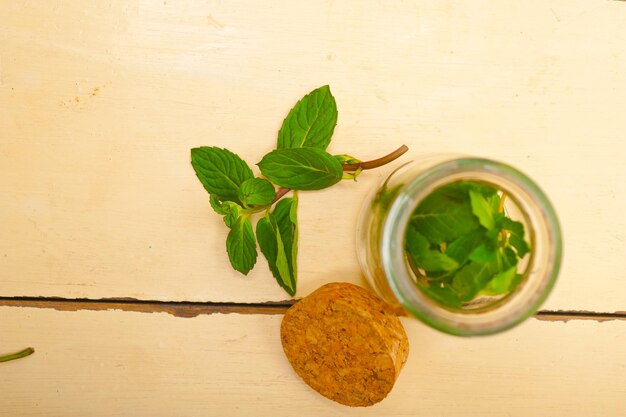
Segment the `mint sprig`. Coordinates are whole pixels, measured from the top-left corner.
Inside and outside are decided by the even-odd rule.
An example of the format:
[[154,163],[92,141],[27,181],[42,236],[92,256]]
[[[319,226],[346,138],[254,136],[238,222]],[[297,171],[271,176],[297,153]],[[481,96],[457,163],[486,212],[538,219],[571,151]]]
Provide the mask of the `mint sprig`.
[[[362,161],[346,154],[332,155],[327,151],[338,117],[336,102],[328,86],[323,86],[310,92],[293,107],[284,120],[278,134],[277,149],[265,155],[258,164],[262,176],[255,176],[247,163],[231,151],[216,147],[200,147],[191,149],[191,163],[199,180],[210,195],[209,202],[215,212],[224,217],[224,222],[230,230],[226,240],[227,254],[233,268],[246,276],[255,266],[257,257],[257,242],[276,281],[290,295],[295,295],[297,283],[298,226],[297,221],[297,190],[319,190],[330,187],[343,179],[355,180],[365,170],[377,168],[395,160],[409,149],[404,145],[384,157],[368,161]],[[256,235],[251,220],[265,212],[256,225]],[[293,198],[282,198],[293,190]]]

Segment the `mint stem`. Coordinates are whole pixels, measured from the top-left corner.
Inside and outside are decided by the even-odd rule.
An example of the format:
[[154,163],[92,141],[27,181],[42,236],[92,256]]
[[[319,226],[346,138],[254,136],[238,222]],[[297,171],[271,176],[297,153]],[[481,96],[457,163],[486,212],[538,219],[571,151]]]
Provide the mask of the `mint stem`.
[[403,145],[391,153],[387,155],[377,159],[358,163],[350,164],[343,164],[343,171],[355,171],[360,168],[360,169],[365,170],[377,168],[387,164],[395,160],[408,151],[408,147],[405,145]]
[[498,213],[502,213],[504,210],[504,203],[507,196],[506,193],[503,192],[498,206]]
[[[352,172],[358,170],[358,169],[365,170],[377,168],[392,162],[408,151],[409,148],[404,144],[397,149],[389,154],[380,158],[368,161],[358,163],[350,164],[342,164],[343,171]],[[287,193],[290,191],[290,188],[280,187],[276,193],[276,197],[271,204],[275,203]]]
[[30,355],[34,353],[34,349],[30,347],[21,351],[3,356],[0,356],[0,362],[5,362],[13,360],[22,358]]
[[276,193],[276,196],[272,202],[272,204],[276,202],[291,190],[289,188],[281,187],[280,187]]

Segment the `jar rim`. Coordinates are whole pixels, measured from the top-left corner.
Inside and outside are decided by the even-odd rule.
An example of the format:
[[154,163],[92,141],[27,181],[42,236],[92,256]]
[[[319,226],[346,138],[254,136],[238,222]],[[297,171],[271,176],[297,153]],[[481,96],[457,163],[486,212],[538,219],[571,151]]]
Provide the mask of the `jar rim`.
[[[380,258],[390,288],[399,302],[408,312],[436,329],[455,335],[468,336],[493,334],[511,328],[535,313],[548,296],[556,281],[560,267],[562,255],[562,243],[560,226],[554,209],[546,195],[534,181],[520,171],[504,163],[484,158],[460,157],[431,166],[411,179],[403,185],[391,205],[383,223],[380,250]],[[432,300],[417,288],[411,277],[404,256],[404,236],[412,213],[420,202],[434,190],[444,184],[460,180],[475,179],[482,181],[486,178],[508,191],[513,186],[522,197],[522,210],[531,214],[540,224],[539,233],[545,233],[548,253],[539,269],[541,277],[534,271],[527,272],[534,275],[536,288],[510,294],[500,306],[483,311],[453,311],[445,308]],[[533,244],[532,252],[537,250]]]

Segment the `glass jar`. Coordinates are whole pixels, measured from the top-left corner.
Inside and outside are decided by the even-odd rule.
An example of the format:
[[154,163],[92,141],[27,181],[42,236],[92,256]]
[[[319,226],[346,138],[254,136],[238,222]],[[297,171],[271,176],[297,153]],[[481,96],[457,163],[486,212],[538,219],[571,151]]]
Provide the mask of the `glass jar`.
[[[390,304],[400,308],[431,326],[446,333],[463,336],[485,335],[500,332],[515,326],[533,314],[547,298],[556,280],[560,266],[562,253],[561,232],[555,212],[547,197],[535,183],[521,172],[505,164],[491,160],[471,157],[453,156],[438,156],[406,164],[395,170],[365,204],[357,230],[357,243],[359,262],[367,280],[375,292]],[[531,247],[530,252],[519,265],[522,269],[520,282],[511,293],[498,299],[488,299],[459,308],[453,308],[440,304],[419,289],[406,258],[404,248],[404,239],[411,215],[422,200],[439,187],[458,181],[475,181],[489,185],[505,193],[507,197],[504,205],[507,215],[523,224]]]

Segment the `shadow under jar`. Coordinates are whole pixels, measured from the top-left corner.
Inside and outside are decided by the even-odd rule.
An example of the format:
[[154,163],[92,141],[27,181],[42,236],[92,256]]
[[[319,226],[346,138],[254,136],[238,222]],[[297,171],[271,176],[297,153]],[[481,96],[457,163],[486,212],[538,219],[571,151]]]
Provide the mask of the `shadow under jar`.
[[472,157],[440,156],[406,164],[395,170],[365,204],[357,231],[357,246],[360,265],[371,287],[387,302],[401,308],[431,326],[446,333],[463,336],[487,335],[503,331],[518,324],[533,314],[547,298],[556,280],[562,256],[561,232],[555,212],[547,197],[534,182],[518,170],[500,162]]

